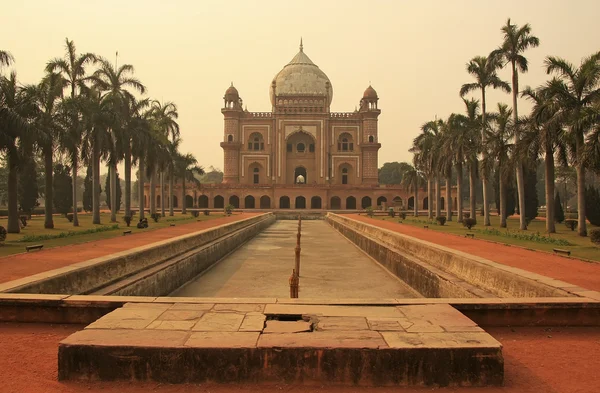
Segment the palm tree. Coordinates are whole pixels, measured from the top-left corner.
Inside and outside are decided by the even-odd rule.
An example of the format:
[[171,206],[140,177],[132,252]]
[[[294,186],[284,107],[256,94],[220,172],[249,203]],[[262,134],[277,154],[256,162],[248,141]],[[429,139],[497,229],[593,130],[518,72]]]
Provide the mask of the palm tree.
[[13,57],[9,52],[2,50],[0,50],[0,69],[4,66],[9,66],[14,62],[14,58]]
[[82,119],[84,124],[82,142],[82,156],[87,158],[91,163],[93,176],[92,185],[93,192],[92,217],[93,224],[100,224],[100,160],[108,155],[109,151],[114,150],[114,144],[110,130],[115,124],[116,115],[113,110],[113,105],[107,97],[102,98],[101,93],[93,89],[80,100]]
[[413,140],[413,146],[409,151],[415,154],[415,163],[418,163],[417,167],[423,171],[427,179],[428,197],[428,215],[430,219],[433,218],[432,189],[432,183],[434,180],[437,186],[436,199],[436,214],[439,215],[439,183],[437,169],[437,163],[438,157],[437,150],[439,146],[439,136],[441,121],[436,119],[428,122],[422,125],[420,134]]
[[[528,71],[528,60],[522,55],[527,49],[539,46],[539,39],[531,34],[531,27],[528,23],[520,27],[516,24],[512,24],[509,17],[507,23],[501,29],[504,41],[500,47],[491,54],[504,62],[503,66],[511,64],[512,80],[513,124],[515,127],[515,137],[517,144],[520,138],[518,115],[517,99],[519,92],[518,76],[520,72],[524,73]],[[524,213],[525,209],[525,198],[523,166],[517,155],[516,165],[518,198],[519,202],[520,222],[520,229],[523,230],[527,229],[526,217]]]
[[[128,102],[128,108],[122,129],[123,133],[122,138],[124,154],[125,176],[125,216],[131,217],[131,166],[139,159],[139,164],[143,166],[143,161],[145,146],[148,140],[149,127],[148,117],[149,113],[143,111],[150,105],[149,99],[135,100]],[[143,218],[143,205],[140,208],[140,218]],[[144,195],[143,191],[140,195],[140,202]],[[140,174],[144,173],[142,168]],[[143,178],[139,179],[143,182]]]
[[116,205],[116,167],[118,163],[124,155],[123,148],[123,128],[129,107],[129,103],[135,100],[134,94],[127,89],[130,88],[141,94],[145,93],[146,89],[144,85],[136,78],[131,75],[134,73],[134,66],[125,64],[116,69],[107,59],[99,58],[100,66],[91,77],[97,89],[105,92],[106,99],[109,99],[113,106],[113,110],[117,116],[117,120],[111,129],[112,136],[116,149],[112,151],[108,159],[111,173],[111,221],[116,221],[116,213],[118,208]]
[[482,164],[483,168],[487,173],[491,172],[491,168],[496,164],[500,179],[499,184],[500,209],[499,213],[501,220],[500,227],[507,228],[507,215],[506,206],[507,192],[506,194],[507,185],[510,180],[510,175],[509,154],[512,150],[514,146],[512,142],[514,129],[511,118],[512,112],[506,104],[498,103],[498,112],[490,115],[490,125],[494,126],[489,128],[486,132],[484,149],[487,153]]
[[[413,165],[407,164],[403,166],[401,174],[401,181],[400,185],[408,191],[412,190],[414,193],[414,216],[418,218],[418,192],[419,188],[422,184],[422,177],[418,169]],[[413,156],[413,164],[415,160]]]
[[[7,158],[8,176],[7,186],[8,190],[8,218],[7,233],[19,233],[20,229],[18,211],[17,193],[18,185],[18,169],[23,155],[18,151],[24,146],[24,141],[32,137],[30,128],[27,121],[26,104],[22,90],[18,85],[17,80],[16,73],[12,72],[8,78],[0,77],[0,152],[5,154]],[[31,140],[27,144],[34,143]],[[3,53],[0,52],[0,59]]]
[[600,96],[600,51],[584,58],[578,68],[569,62],[561,58],[551,56],[546,58],[545,63],[547,74],[556,74],[557,76],[548,83],[547,90],[548,98],[556,111],[552,121],[565,125],[568,137],[574,140],[575,149],[573,160],[576,166],[577,178],[578,220],[578,235],[587,236],[586,214],[585,207],[585,166],[584,153],[585,145],[584,140],[585,136],[598,122],[600,115],[596,106]]
[[548,233],[556,233],[554,218],[555,214],[555,154],[563,165],[567,166],[567,150],[564,139],[562,124],[552,120],[555,114],[553,112],[556,108],[548,99],[547,85],[534,90],[526,86],[521,95],[532,101],[534,106],[529,117],[524,123],[525,127],[521,132],[521,136],[518,145],[518,155],[523,159],[540,155],[544,156],[545,172],[546,216],[546,229]]
[[36,107],[37,115],[35,121],[35,126],[40,132],[38,143],[41,149],[44,160],[45,184],[45,220],[44,227],[48,229],[54,228],[53,217],[53,158],[56,138],[60,138],[62,130],[60,126],[60,101],[65,84],[65,82],[61,75],[56,73],[48,73],[38,85],[26,87],[26,94]]
[[181,173],[182,185],[182,214],[187,214],[186,195],[186,185],[187,181],[195,183],[197,185],[201,184],[195,175],[204,175],[205,171],[203,167],[198,165],[197,160],[192,154],[188,153],[180,156],[178,162],[178,173]]
[[[464,152],[465,146],[457,144],[460,142],[464,143],[464,116],[452,113],[444,123],[443,121],[440,136],[440,152],[454,152],[454,154],[440,154],[439,165],[440,172],[444,174],[446,183],[446,194],[445,196],[447,221],[452,221],[452,210],[453,206],[452,199],[452,168],[456,165],[462,172],[462,162],[464,159]],[[459,204],[458,199],[461,199],[460,194],[462,188],[458,182],[457,189],[457,209]],[[462,200],[460,204],[458,223],[462,221]],[[462,181],[462,174],[457,174],[457,180]]]
[[[46,71],[50,73],[58,72],[62,75],[66,82],[67,87],[70,87],[70,93],[71,100],[75,100],[79,96],[80,92],[88,89],[86,83],[89,79],[86,75],[85,66],[91,63],[95,63],[97,59],[95,55],[91,53],[87,53],[77,56],[75,43],[67,38],[65,40],[66,53],[64,58],[56,58],[49,61],[46,67]],[[74,103],[67,106],[70,110],[71,123],[65,133],[66,138],[62,142],[68,151],[72,169],[73,216],[73,226],[79,226],[77,211],[77,176],[81,143],[82,129],[79,123],[80,114],[76,111],[77,107]]]
[[[479,56],[473,58],[467,65],[467,72],[475,78],[477,82],[471,83],[463,84],[460,90],[460,96],[463,97],[470,92],[477,90],[481,90],[481,94],[482,98],[481,103],[482,112],[481,127],[482,143],[485,144],[485,132],[487,123],[486,114],[486,89],[491,88],[500,89],[510,93],[511,89],[507,82],[501,80],[497,75],[497,71],[500,66],[500,63],[497,58],[491,54],[487,57]],[[482,173],[484,214],[484,225],[487,226],[491,225],[490,220],[488,196],[488,182],[486,176]]]

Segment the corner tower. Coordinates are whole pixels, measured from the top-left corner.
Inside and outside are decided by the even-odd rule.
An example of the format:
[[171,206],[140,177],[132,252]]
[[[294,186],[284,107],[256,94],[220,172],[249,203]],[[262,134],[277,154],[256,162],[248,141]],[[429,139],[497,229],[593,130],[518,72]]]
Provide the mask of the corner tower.
[[240,151],[242,144],[240,132],[240,118],[244,112],[242,108],[243,102],[237,90],[232,83],[230,87],[226,90],[224,98],[224,106],[221,110],[224,116],[224,139],[221,145],[224,151],[224,172],[223,183],[239,183],[239,161]]
[[361,100],[359,113],[362,120],[362,138],[361,145],[363,160],[362,159],[363,181],[364,184],[378,184],[378,151],[382,145],[378,141],[378,117],[381,112],[378,108],[378,97],[376,92],[370,84],[365,91]]

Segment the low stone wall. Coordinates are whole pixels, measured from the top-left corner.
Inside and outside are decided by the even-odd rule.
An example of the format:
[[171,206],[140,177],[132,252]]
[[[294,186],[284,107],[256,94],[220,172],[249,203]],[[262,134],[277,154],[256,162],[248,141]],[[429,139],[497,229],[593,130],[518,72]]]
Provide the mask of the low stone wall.
[[566,297],[574,295],[558,287],[547,284],[541,281],[553,281],[548,278],[501,265],[485,259],[387,230],[335,214],[329,213],[326,219],[328,223],[372,257],[382,264],[390,271],[414,288],[426,297],[453,297],[457,298],[478,297]]
[[125,251],[93,259],[72,265],[66,268],[57,269],[55,275],[52,271],[46,272],[45,278],[11,288],[5,292],[20,293],[73,294],[88,294],[139,272],[164,262],[168,258],[175,257],[219,239],[240,229],[254,226],[258,223],[267,222],[271,223],[276,219],[272,214],[268,213],[231,223],[165,240]]

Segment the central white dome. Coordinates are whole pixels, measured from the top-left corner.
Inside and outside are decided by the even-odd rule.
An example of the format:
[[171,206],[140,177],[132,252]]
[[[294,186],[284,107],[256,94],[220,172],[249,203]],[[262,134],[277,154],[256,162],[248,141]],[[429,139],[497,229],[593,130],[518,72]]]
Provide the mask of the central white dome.
[[300,50],[288,64],[274,77],[273,81],[275,84],[275,93],[271,86],[270,93],[271,103],[275,106],[275,99],[274,94],[279,97],[290,96],[319,96],[326,97],[328,94],[328,106],[332,103],[333,89],[330,81],[326,74],[316,66],[303,51],[303,47],[301,42]]

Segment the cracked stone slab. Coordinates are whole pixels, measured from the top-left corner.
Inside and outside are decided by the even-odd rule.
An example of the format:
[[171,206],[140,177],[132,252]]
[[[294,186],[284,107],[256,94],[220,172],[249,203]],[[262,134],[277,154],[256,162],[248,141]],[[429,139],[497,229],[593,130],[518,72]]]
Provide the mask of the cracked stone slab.
[[339,331],[369,330],[366,318],[362,317],[320,317],[317,326],[317,330],[322,331],[330,330]]
[[237,332],[240,327],[245,315],[236,313],[226,313],[222,312],[218,313],[208,312],[210,313],[205,313],[192,329],[194,331],[210,331],[233,332]]
[[204,348],[255,348],[259,337],[260,333],[256,332],[208,332],[193,332],[185,343],[185,347]]
[[281,321],[271,320],[266,322],[266,326],[263,332],[265,334],[273,334],[292,333],[311,332],[311,323],[304,321]]
[[382,332],[381,334],[390,348],[440,348],[444,349],[457,348],[494,348],[501,349],[502,345],[490,335],[484,332],[465,332],[423,333]]
[[240,332],[262,332],[264,328],[265,324],[265,319],[266,319],[265,315],[261,314],[246,314],[239,329]]

